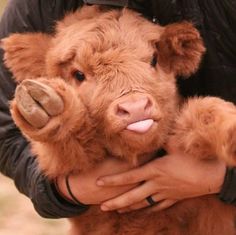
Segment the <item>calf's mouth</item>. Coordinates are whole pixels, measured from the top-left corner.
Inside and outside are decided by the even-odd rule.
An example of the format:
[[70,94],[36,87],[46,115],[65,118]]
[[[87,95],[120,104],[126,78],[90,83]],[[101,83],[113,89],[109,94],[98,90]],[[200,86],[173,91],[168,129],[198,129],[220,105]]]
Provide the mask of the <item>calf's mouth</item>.
[[154,120],[150,118],[151,119],[147,119],[134,122],[128,125],[127,125],[126,129],[137,133],[145,133],[151,129],[154,123]]

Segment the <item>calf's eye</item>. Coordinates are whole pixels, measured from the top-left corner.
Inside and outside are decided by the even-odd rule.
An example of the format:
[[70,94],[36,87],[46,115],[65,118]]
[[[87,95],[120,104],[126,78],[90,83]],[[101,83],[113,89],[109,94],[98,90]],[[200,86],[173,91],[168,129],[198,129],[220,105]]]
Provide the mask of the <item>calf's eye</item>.
[[157,63],[157,55],[158,54],[154,53],[152,59],[151,58],[151,63],[150,63],[152,67],[155,67]]
[[82,71],[76,70],[77,71],[73,72],[73,77],[74,75],[75,79],[81,82],[85,80],[86,77],[85,77],[84,73],[80,72]]

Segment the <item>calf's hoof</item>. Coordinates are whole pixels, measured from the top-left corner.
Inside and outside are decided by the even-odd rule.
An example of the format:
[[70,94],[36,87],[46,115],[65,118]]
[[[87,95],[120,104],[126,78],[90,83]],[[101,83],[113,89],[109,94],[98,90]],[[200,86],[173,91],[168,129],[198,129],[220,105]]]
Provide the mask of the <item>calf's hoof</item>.
[[27,79],[22,82],[16,89],[15,98],[16,104],[19,111],[26,121],[31,125],[36,128],[43,128],[48,122],[51,116],[56,116],[62,113],[64,109],[64,104],[62,98],[55,92],[53,88],[41,82],[33,80],[29,80]]

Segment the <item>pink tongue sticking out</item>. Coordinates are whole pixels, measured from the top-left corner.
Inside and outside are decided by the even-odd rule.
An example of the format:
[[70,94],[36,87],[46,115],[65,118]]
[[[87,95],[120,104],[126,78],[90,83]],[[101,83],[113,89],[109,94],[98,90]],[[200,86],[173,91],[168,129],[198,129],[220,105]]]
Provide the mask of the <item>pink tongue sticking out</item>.
[[125,129],[140,133],[144,133],[148,131],[151,127],[154,121],[151,119],[147,119],[145,120],[139,121],[131,124],[127,126],[127,128]]

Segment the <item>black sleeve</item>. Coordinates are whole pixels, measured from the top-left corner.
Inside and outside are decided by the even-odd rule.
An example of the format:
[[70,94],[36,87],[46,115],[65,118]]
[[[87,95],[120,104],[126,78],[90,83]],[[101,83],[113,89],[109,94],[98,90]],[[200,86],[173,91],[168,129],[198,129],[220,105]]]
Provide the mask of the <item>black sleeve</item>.
[[219,195],[219,198],[226,203],[235,205],[236,207],[236,168],[228,168],[226,172],[225,178],[221,191]]
[[[68,202],[60,196],[56,190],[54,185],[43,176],[38,167],[36,159],[31,153],[29,144],[14,124],[9,113],[9,100],[11,100],[16,86],[9,72],[3,65],[3,52],[1,49],[0,54],[0,171],[7,176],[13,179],[18,190],[30,198],[36,210],[41,216],[49,218],[58,218],[75,216],[84,211],[88,207],[81,205],[75,205]],[[70,10],[78,6],[78,0],[73,6],[73,1],[68,1],[52,0],[48,1],[36,0],[9,0],[7,6],[0,23],[0,38],[3,38],[14,32],[39,31],[51,32],[55,20],[63,16],[66,7]]]

